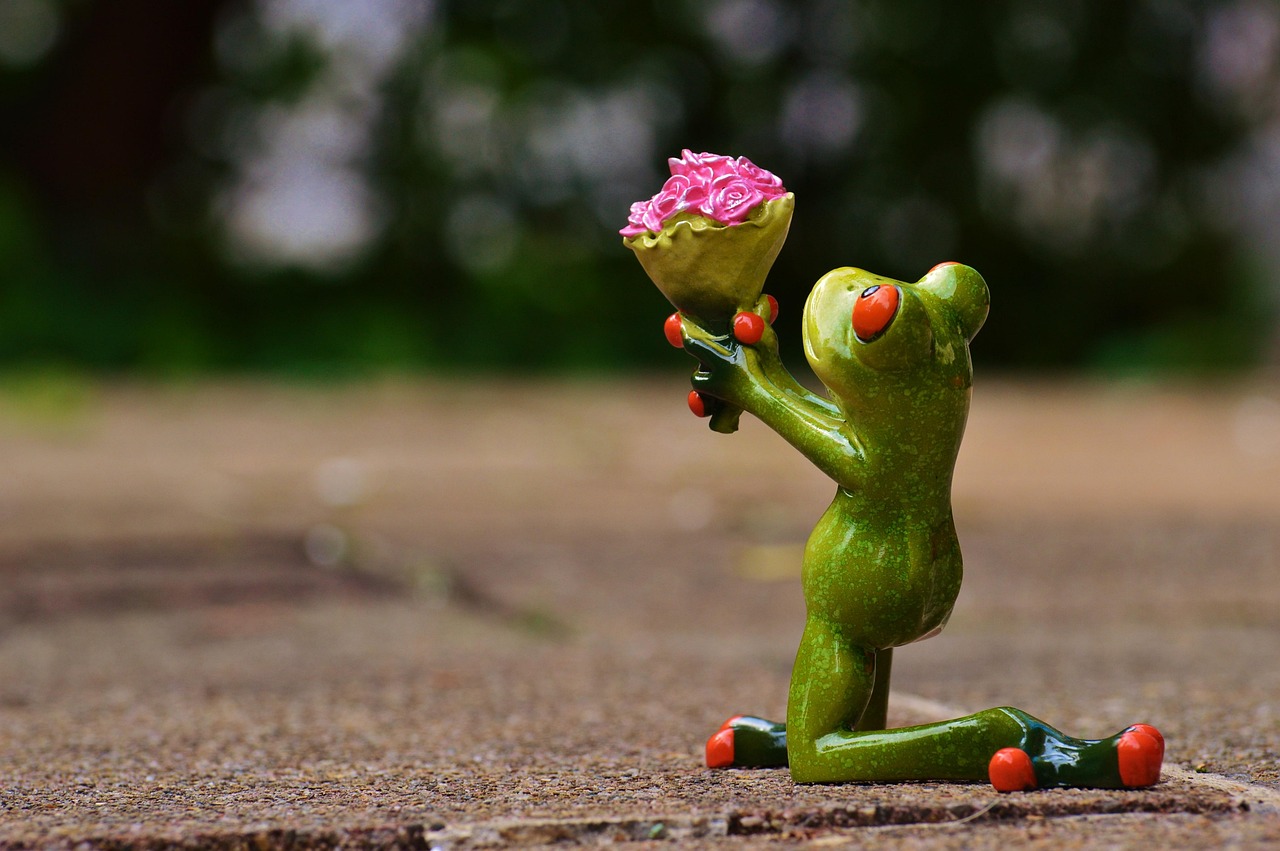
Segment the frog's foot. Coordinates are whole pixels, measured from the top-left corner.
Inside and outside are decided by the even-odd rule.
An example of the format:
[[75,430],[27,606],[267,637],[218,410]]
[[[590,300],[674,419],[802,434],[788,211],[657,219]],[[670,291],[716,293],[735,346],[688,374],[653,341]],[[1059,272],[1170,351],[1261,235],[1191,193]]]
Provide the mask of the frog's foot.
[[787,766],[786,725],[753,716],[738,715],[726,720],[717,732],[710,737],[706,745],[706,761],[709,768],[766,768]]
[[1113,788],[1140,788],[1155,785],[1159,780],[1164,750],[1164,737],[1155,727],[1139,723],[1130,727],[1113,737],[1101,740],[1081,740],[1045,736],[1035,748],[1003,748],[992,757],[988,767],[990,780],[996,790],[1004,792],[1060,787]]
[[1165,747],[1164,737],[1156,727],[1145,724],[1137,724],[1128,728],[1121,734],[1117,747],[1118,767],[1121,778],[1127,788],[1137,788],[1155,785],[1159,781]]

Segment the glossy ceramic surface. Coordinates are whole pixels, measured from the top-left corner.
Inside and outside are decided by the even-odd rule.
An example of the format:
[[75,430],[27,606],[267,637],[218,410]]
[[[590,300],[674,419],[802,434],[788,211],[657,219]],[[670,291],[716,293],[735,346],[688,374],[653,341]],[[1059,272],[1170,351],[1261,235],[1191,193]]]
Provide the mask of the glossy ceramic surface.
[[[1155,728],[1136,724],[1104,740],[1072,738],[1009,706],[937,724],[884,730],[893,648],[936,635],[945,626],[959,591],[964,568],[951,510],[951,480],[970,404],[972,373],[969,345],[987,318],[990,294],[981,274],[959,263],[941,263],[915,282],[897,281],[849,267],[832,270],[812,287],[802,320],[804,354],[827,393],[814,393],[795,380],[781,362],[773,321],[779,306],[759,289],[785,235],[785,226],[764,237],[765,227],[692,228],[677,217],[658,234],[646,233],[627,239],[650,275],[682,312],[669,318],[663,332],[699,360],[688,405],[699,416],[711,415],[713,430],[732,431],[715,418],[745,410],[770,426],[836,484],[834,499],[813,530],[805,548],[802,580],[808,616],[793,670],[786,724],[740,715],[727,721],[707,742],[707,763],[713,767],[788,767],[798,782],[941,780],[989,780],[1002,791],[1058,786],[1143,787],[1158,781],[1165,742]],[[701,282],[710,282],[718,303],[696,297]],[[788,223],[793,199],[789,194],[759,205],[785,204]],[[727,283],[750,277],[749,287]]]

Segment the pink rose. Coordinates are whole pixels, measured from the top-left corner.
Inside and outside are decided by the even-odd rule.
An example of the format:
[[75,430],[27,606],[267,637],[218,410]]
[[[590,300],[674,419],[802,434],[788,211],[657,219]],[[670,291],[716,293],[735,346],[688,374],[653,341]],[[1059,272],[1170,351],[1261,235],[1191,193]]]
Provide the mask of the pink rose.
[[648,204],[645,210],[643,221],[645,229],[654,233],[659,233],[662,229],[662,217],[659,211],[654,207],[658,196],[655,196]]
[[633,203],[630,208],[630,212],[628,218],[628,225],[620,230],[620,234],[626,237],[634,236],[647,230],[644,224],[644,219],[645,213],[649,206],[649,201],[639,201]]
[[746,220],[752,209],[766,199],[763,192],[750,181],[737,174],[726,174],[714,179],[707,201],[702,205],[701,210],[704,214],[726,225],[737,224]]
[[736,169],[738,174],[749,181],[761,191],[765,198],[771,199],[783,196],[787,191],[778,177],[771,172],[757,166],[745,157],[739,157],[736,163]]
[[734,158],[705,152],[696,153],[684,148],[680,159],[669,159],[671,174],[659,192],[646,202],[632,204],[627,226],[619,232],[628,238],[646,231],[659,232],[670,218],[687,210],[693,210],[724,225],[739,224],[747,219],[752,209],[764,200],[782,197],[787,192],[778,176],[757,166],[745,157]]
[[679,200],[679,211],[695,208],[701,205],[706,199],[709,189],[709,185],[683,174],[673,174],[664,184],[658,195],[670,193],[676,195]]
[[708,193],[707,187],[682,174],[669,177],[659,192],[647,202],[637,202],[632,205],[627,227],[620,231],[624,236],[632,236],[645,231],[659,232],[667,220],[681,212],[698,208],[704,203]]
[[672,175],[684,175],[698,183],[708,185],[719,176],[733,172],[735,163],[730,157],[708,153],[695,154],[688,149],[683,149],[681,159],[670,159],[669,163]]
[[649,202],[649,208],[644,221],[646,225],[655,232],[660,231],[664,223],[673,216],[689,208],[685,199],[692,185],[688,178],[680,175],[674,175],[665,182],[662,188]]

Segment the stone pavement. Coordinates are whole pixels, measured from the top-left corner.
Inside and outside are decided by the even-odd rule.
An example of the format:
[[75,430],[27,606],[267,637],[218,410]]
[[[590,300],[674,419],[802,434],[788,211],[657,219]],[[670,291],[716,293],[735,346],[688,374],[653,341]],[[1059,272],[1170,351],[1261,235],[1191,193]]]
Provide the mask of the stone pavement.
[[1107,735],[1137,720],[1157,724],[1169,739],[1164,783],[1149,791],[996,793],[982,785],[921,784],[795,787],[783,772],[706,771],[701,744],[722,719],[741,710],[780,717],[803,612],[797,576],[800,545],[830,496],[831,485],[755,421],[730,438],[710,433],[685,411],[679,374],[640,382],[420,382],[324,388],[255,384],[81,387],[71,404],[49,406],[0,391],[0,847],[206,848],[477,847],[632,841],[637,846],[867,845],[877,847],[1272,847],[1280,837],[1280,387],[1031,384],[980,379],[954,494],[968,577],[954,618],[942,636],[897,653],[891,722],[911,723],[1008,702],[1079,735]]

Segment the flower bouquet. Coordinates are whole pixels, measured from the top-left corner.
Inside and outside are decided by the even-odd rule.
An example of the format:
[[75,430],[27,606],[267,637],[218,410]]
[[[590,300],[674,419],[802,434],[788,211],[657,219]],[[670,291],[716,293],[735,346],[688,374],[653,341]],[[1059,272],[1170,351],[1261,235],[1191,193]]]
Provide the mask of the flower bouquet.
[[[632,205],[627,226],[621,230],[625,246],[633,251],[653,282],[678,311],[713,333],[728,336],[736,315],[754,310],[761,297],[764,281],[786,238],[794,208],[794,198],[777,177],[743,157],[734,158],[706,153],[697,154],[685,149],[680,159],[669,159],[671,175],[653,198]],[[714,414],[711,428],[728,433],[736,430],[739,411],[725,407]]]

